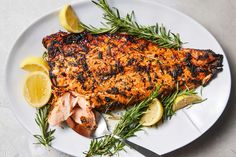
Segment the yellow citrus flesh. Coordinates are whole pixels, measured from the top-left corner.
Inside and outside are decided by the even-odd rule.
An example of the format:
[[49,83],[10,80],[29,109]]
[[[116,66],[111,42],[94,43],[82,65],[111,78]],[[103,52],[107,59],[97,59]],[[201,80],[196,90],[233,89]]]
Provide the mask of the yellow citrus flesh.
[[78,17],[77,17],[75,12],[71,6],[69,5],[64,5],[62,9],[60,11],[59,15],[59,19],[61,26],[65,28],[68,31],[74,33],[79,33],[85,30],[80,26],[80,23]]
[[175,100],[173,104],[173,108],[172,106],[173,111],[176,111],[187,106],[188,105],[200,102],[202,101],[202,98],[199,96],[195,94],[193,95],[184,95],[178,96]]
[[41,57],[28,57],[24,59],[21,64],[20,67],[25,70],[31,72],[37,71],[41,71],[47,73],[48,73],[49,67],[46,61]]
[[33,72],[29,74],[25,80],[24,85],[24,89],[23,93],[26,100],[30,105],[36,108],[39,108],[45,105],[49,100],[51,96],[51,84],[49,76],[43,72],[39,71],[37,72]]
[[163,115],[163,107],[161,103],[158,99],[154,99],[150,104],[147,110],[142,117],[140,121],[140,123],[144,126],[151,126],[155,124],[161,120]]

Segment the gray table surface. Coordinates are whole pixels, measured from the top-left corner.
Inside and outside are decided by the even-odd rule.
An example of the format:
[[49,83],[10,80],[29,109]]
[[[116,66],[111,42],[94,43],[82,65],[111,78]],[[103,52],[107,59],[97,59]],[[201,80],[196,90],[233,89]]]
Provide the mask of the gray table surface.
[[[192,17],[209,30],[217,39],[223,48],[228,58],[230,64],[232,75],[232,87],[231,96],[226,109],[221,117],[214,126],[201,137],[190,144],[180,149],[166,155],[166,157],[236,157],[236,99],[235,95],[236,85],[234,81],[236,78],[236,73],[235,69],[236,65],[236,4],[236,0],[156,0],[159,2],[171,7],[175,8]],[[9,108],[9,103],[7,99],[3,88],[4,72],[7,56],[16,39],[25,28],[31,23],[44,14],[61,6],[66,3],[75,2],[77,0],[0,0],[0,62],[2,66],[0,66],[0,81],[1,85],[0,92],[0,157],[41,157],[45,156],[50,157],[67,157],[69,156],[55,150],[47,151],[39,147],[33,146],[32,145],[33,140],[31,135],[20,125]]]

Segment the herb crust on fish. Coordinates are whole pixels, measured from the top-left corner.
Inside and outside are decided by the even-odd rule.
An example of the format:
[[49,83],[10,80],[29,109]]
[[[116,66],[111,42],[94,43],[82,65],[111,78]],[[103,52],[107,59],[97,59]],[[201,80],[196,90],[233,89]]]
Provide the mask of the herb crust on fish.
[[[201,85],[206,85],[211,79],[215,77],[218,72],[222,71],[222,66],[223,56],[210,50],[203,50],[184,48],[177,50],[173,49],[161,48],[155,43],[144,39],[140,39],[130,35],[118,33],[112,34],[107,33],[96,35],[85,32],[78,34],[71,34],[64,32],[59,32],[43,38],[43,44],[48,51],[48,55],[47,60],[50,67],[49,73],[53,86],[52,110],[49,116],[49,123],[53,116],[59,100],[63,102],[65,108],[66,102],[60,98],[65,97],[65,93],[69,93],[71,98],[68,98],[71,103],[68,113],[58,121],[63,121],[72,116],[76,122],[76,112],[82,112],[83,108],[85,113],[90,113],[83,117],[86,123],[86,127],[95,128],[95,124],[91,120],[91,116],[96,117],[92,114],[92,110],[97,110],[103,112],[110,111],[119,108],[125,108],[148,97],[153,91],[157,85],[162,85],[159,91],[161,96],[167,95],[175,90],[177,83],[180,89],[191,88],[196,88]],[[76,103],[80,109],[75,110],[74,106],[71,104],[73,99],[78,99]],[[79,99],[87,102],[84,108],[81,105],[78,101]],[[78,122],[82,124],[81,118],[82,114],[78,117]]]

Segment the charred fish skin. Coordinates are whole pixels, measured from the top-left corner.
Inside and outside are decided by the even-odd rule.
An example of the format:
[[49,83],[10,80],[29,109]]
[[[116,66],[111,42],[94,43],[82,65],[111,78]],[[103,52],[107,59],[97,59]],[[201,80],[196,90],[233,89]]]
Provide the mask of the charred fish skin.
[[[208,84],[222,69],[223,56],[210,50],[204,50],[185,48],[179,50],[160,48],[155,44],[149,41],[124,34],[107,34],[93,35],[87,32],[76,34],[71,34],[64,32],[59,32],[43,38],[43,44],[48,51],[48,63],[50,67],[51,78],[54,82],[54,91],[74,91],[82,95],[88,96],[92,108],[104,112],[118,108],[126,107],[144,99],[150,95],[157,85],[162,84],[160,91],[165,95],[173,91],[178,83],[180,88],[184,89],[186,86],[190,88],[195,88],[199,86]],[[56,92],[54,97],[57,98]]]

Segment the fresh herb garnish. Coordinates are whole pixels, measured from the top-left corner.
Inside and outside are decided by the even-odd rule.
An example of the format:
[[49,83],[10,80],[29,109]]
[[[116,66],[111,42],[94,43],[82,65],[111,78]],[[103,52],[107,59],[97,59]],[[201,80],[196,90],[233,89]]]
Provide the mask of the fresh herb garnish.
[[181,48],[182,43],[183,43],[180,39],[179,34],[175,34],[166,29],[164,26],[159,26],[158,24],[151,26],[145,26],[141,25],[136,22],[134,13],[133,10],[131,14],[127,14],[125,18],[121,17],[118,9],[117,8],[111,9],[106,1],[107,0],[98,0],[98,2],[94,1],[91,1],[101,8],[104,12],[103,17],[106,21],[106,23],[102,23],[104,26],[104,28],[97,28],[93,26],[88,26],[82,23],[80,24],[88,31],[89,31],[94,34],[109,33],[113,33],[117,32],[126,33],[133,35],[139,38],[146,39],[158,44],[159,47],[168,48],[172,48],[177,49]]
[[163,105],[164,108],[163,121],[170,119],[171,119],[171,118],[174,114],[175,113],[172,108],[173,108],[173,104],[175,99],[179,96],[184,95],[191,95],[196,94],[198,93],[194,90],[196,89],[190,89],[186,87],[186,89],[182,90],[179,89],[178,84],[177,85],[175,92],[171,93],[167,96],[161,99],[161,101]]
[[41,134],[35,135],[34,136],[37,140],[38,142],[35,144],[41,144],[47,147],[50,146],[51,142],[54,138],[53,134],[55,131],[55,129],[51,130],[50,128],[49,130],[48,116],[50,105],[48,104],[43,107],[38,109],[37,110],[35,121],[39,127],[40,129]]
[[[137,105],[127,110],[123,116],[122,117],[120,121],[115,128],[113,132],[113,134],[114,134],[124,139],[134,136],[137,131],[141,130],[142,126],[139,122],[142,116],[146,110],[149,104],[152,100],[158,96],[158,91],[159,93],[160,86],[158,86],[152,94],[146,99],[141,102]],[[111,156],[124,149],[125,144],[119,140],[114,138],[112,135],[108,135],[103,138],[99,139],[93,139],[90,144],[90,150],[86,153],[87,157],[91,157],[95,155],[111,155]]]

